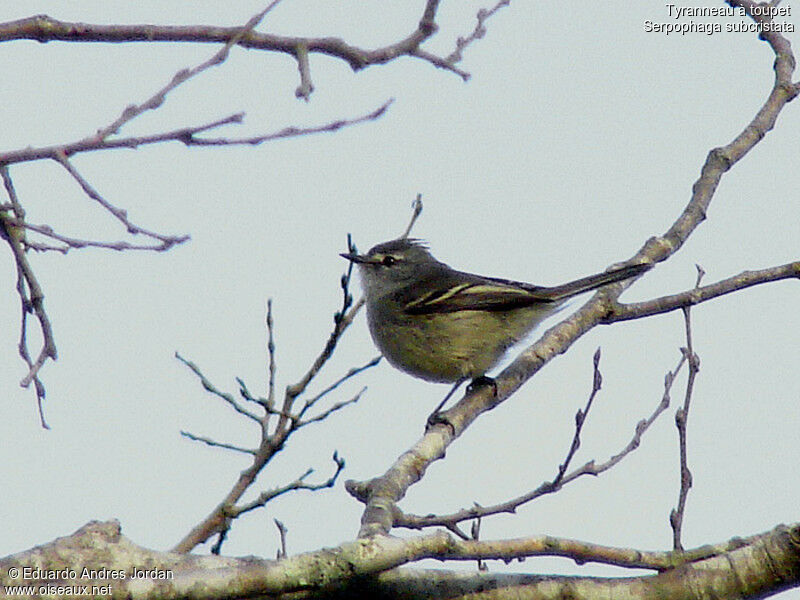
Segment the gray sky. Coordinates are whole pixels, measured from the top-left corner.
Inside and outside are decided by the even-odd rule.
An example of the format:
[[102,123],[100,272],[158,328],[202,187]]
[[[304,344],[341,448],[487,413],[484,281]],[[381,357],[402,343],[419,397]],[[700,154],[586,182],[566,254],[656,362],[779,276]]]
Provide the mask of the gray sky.
[[[644,21],[670,22],[665,3],[514,3],[490,20],[486,37],[468,49],[462,67],[473,74],[470,82],[409,57],[358,73],[331,57],[310,57],[315,91],[309,104],[295,99],[297,65],[285,56],[235,49],[229,61],[170,95],[163,109],[135,121],[124,133],[141,134],[211,121],[244,110],[247,121],[228,135],[256,134],[365,114],[392,97],[396,100],[383,119],[328,134],[274,142],[256,148],[186,149],[177,144],[82,155],[73,162],[97,189],[143,227],[193,238],[165,255],[94,250],[32,256],[55,332],[60,359],[43,370],[51,432],[39,429],[33,394],[17,386],[26,369],[16,354],[19,309],[11,256],[0,252],[3,325],[0,329],[0,432],[5,449],[0,515],[0,556],[67,535],[91,519],[119,518],[125,534],[141,545],[167,550],[214,507],[246,464],[245,458],[181,439],[181,429],[246,446],[256,444],[256,431],[208,394],[172,355],[176,350],[197,363],[218,387],[235,393],[237,375],[258,393],[265,387],[265,303],[273,297],[279,390],[301,377],[325,342],[338,306],[346,233],[352,233],[361,250],[402,233],[417,192],[426,206],[413,234],[428,240],[435,255],[455,268],[549,285],[586,275],[631,256],[649,237],[663,233],[684,207],[708,150],[727,143],[752,119],[771,87],[773,53],[751,33],[668,35],[645,32]],[[702,361],[689,424],[690,466],[694,476],[684,527],[686,548],[752,534],[795,520],[800,484],[791,474],[800,457],[797,282],[778,282],[708,303],[693,310],[694,343]],[[585,428],[577,464],[613,455],[628,442],[636,422],[651,413],[662,395],[664,374],[676,365],[684,341],[682,317],[677,313],[592,331],[495,411],[482,417],[410,491],[401,508],[422,514],[502,501],[551,479],[571,440],[573,417],[591,388],[591,355],[602,345],[604,386]],[[334,490],[286,496],[233,526],[224,553],[274,556],[278,543],[272,517],[288,525],[290,553],[336,544],[356,535],[361,508],[343,489],[342,481],[376,476],[421,435],[427,414],[447,390],[381,365],[341,389],[337,402],[368,386],[363,399],[323,424],[300,433],[252,492],[282,484],[311,467],[327,478],[335,448],[348,462]],[[40,44],[26,41],[3,44],[0,113],[3,150],[80,139],[113,120],[127,104],[147,98],[179,69],[201,63],[216,49],[205,45]],[[790,104],[769,136],[723,179],[704,222],[681,251],[626,292],[623,300],[640,300],[690,288],[700,263],[709,283],[741,272],[796,260],[800,112]],[[544,533],[613,545],[665,550],[672,544],[668,518],[678,493],[677,438],[672,418],[683,391],[683,378],[673,393],[673,407],[646,436],[641,448],[613,471],[482,525],[484,539]],[[295,35],[336,35],[368,48],[392,42],[414,29],[423,3],[284,1],[259,29]],[[62,20],[240,25],[264,6],[259,2],[73,2],[4,0],[0,21],[45,13]],[[14,165],[12,175],[30,218],[71,236],[117,239],[124,233],[53,163]],[[362,317],[348,333],[314,390],[376,354]],[[480,2],[445,3],[429,51],[448,54],[457,36],[471,31]],[[553,559],[511,565],[514,570],[536,572],[619,573]]]

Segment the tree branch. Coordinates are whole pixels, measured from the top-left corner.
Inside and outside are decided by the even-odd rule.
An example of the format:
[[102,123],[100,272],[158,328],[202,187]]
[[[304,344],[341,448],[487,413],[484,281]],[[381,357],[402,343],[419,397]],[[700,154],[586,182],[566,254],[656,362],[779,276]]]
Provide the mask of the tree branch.
[[[488,590],[505,590],[505,597],[533,597],[544,600],[626,597],[634,600],[658,597],[764,597],[800,584],[800,524],[784,526],[747,538],[740,538],[682,553],[655,553],[599,546],[577,541],[542,537],[500,541],[458,541],[443,533],[407,539],[384,536],[344,543],[338,546],[292,556],[280,561],[160,553],[136,545],[122,535],[118,522],[92,523],[81,528],[73,535],[0,560],[0,586],[20,585],[14,574],[29,569],[46,569],[41,565],[57,565],[60,574],[48,579],[47,584],[70,586],[112,585],[113,596],[135,600],[156,597],[166,600],[183,598],[231,600],[239,598],[289,595],[293,598],[348,597],[398,597],[401,588],[406,595],[435,599],[454,598],[485,598]],[[603,578],[481,573],[470,575],[439,570],[422,572],[395,568],[429,558],[444,560],[474,560],[478,557],[509,560],[533,556],[567,556],[581,562],[594,559],[624,566],[662,569],[659,574],[634,577]],[[102,574],[107,569],[126,574],[126,578],[110,580],[80,576],[86,566]],[[132,569],[144,566],[166,575],[163,579],[131,578]]]
[[68,22],[60,21],[46,15],[39,15],[0,24],[0,42],[14,40],[29,39],[41,42],[55,41],[88,43],[93,42],[112,43],[165,42],[221,43],[229,47],[236,45],[249,49],[283,53],[298,59],[298,52],[319,53],[343,60],[355,71],[374,65],[387,63],[400,56],[416,56],[415,51],[439,29],[434,21],[440,0],[428,0],[417,28],[405,38],[389,45],[371,50],[360,48],[335,37],[320,37],[284,36],[257,32],[239,27],[225,27],[198,25],[175,26],[144,24],[122,25],[110,25]]
[[178,129],[150,135],[98,140],[88,138],[75,142],[51,146],[35,147],[0,153],[0,165],[47,159],[58,160],[58,155],[69,156],[79,153],[123,148],[134,149],[141,146],[172,141],[176,141],[188,146],[227,146],[246,145],[253,146],[274,140],[323,133],[335,132],[342,128],[374,120],[382,116],[394,100],[390,99],[374,110],[360,116],[328,122],[320,125],[305,127],[287,127],[275,132],[239,138],[231,137],[205,138],[196,135],[233,123],[243,122],[244,113],[240,113],[203,125]]
[[[673,531],[673,550],[682,551],[681,535],[686,503],[689,491],[693,483],[692,475],[688,465],[688,433],[687,429],[689,413],[696,375],[699,371],[700,361],[698,355],[694,352],[691,323],[691,307],[683,307],[685,333],[687,345],[682,350],[688,361],[689,371],[683,405],[675,413],[675,423],[678,431],[679,443],[680,486],[678,504],[670,513],[670,525]],[[705,273],[698,264],[695,288],[699,287],[702,278]]]
[[625,304],[621,303],[614,306],[612,311],[601,321],[606,324],[615,322],[642,318],[692,306],[737,291],[765,283],[787,279],[800,279],[800,261],[760,270],[746,271],[734,276],[706,286],[698,287],[673,295],[665,296],[642,302]]
[[[19,384],[25,389],[33,382],[37,400],[37,406],[41,425],[44,429],[49,429],[43,413],[42,403],[46,395],[44,386],[38,374],[48,358],[56,361],[57,350],[50,320],[44,308],[44,294],[25,253],[26,245],[24,228],[19,227],[17,223],[25,219],[25,212],[18,199],[8,168],[0,164],[0,176],[10,200],[10,207],[0,210],[0,237],[7,242],[13,254],[17,272],[17,282],[16,287],[21,309],[20,334],[18,345],[18,353],[28,366],[28,371]],[[42,345],[36,360],[32,360],[28,348],[27,330],[28,316],[31,312],[36,315],[42,337]]]

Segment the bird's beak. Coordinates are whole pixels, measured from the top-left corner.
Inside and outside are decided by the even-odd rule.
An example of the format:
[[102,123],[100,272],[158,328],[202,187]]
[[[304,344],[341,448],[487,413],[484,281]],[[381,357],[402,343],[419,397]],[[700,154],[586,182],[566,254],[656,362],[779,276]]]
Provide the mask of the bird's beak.
[[363,255],[356,254],[352,253],[341,253],[340,256],[356,264],[369,262],[367,258]]

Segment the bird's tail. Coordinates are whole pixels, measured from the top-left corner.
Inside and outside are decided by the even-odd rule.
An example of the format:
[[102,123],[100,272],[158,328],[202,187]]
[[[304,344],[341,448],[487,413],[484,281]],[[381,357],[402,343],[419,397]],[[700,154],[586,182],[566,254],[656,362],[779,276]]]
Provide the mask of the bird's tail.
[[640,275],[651,268],[652,264],[639,263],[622,267],[594,275],[589,276],[567,283],[558,286],[550,287],[545,287],[537,289],[537,294],[554,301],[566,299],[571,297],[600,287],[609,284],[625,280]]

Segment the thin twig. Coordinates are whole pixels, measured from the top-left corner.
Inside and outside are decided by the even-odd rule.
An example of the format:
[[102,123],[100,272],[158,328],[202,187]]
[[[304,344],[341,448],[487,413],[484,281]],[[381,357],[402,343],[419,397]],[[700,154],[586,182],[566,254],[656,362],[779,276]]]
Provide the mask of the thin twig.
[[265,408],[267,407],[267,400],[266,398],[254,396],[250,391],[243,379],[239,377],[235,377],[236,382],[239,386],[239,393],[242,398],[246,400],[257,404]]
[[[0,174],[10,201],[13,220],[6,215],[7,210],[0,212],[0,235],[9,245],[14,256],[17,272],[17,280],[16,287],[21,306],[20,335],[18,345],[18,353],[28,366],[28,371],[19,384],[26,389],[33,381],[37,402],[37,407],[41,426],[46,429],[50,429],[43,414],[43,401],[46,395],[44,386],[38,375],[47,359],[55,360],[58,356],[51,324],[44,308],[44,295],[25,253],[25,230],[15,225],[16,220],[24,220],[25,213],[20,203],[7,166],[1,165]],[[41,348],[36,360],[32,360],[28,349],[27,330],[28,316],[31,312],[36,315],[43,340]]]
[[141,234],[147,237],[158,240],[162,242],[162,249],[166,250],[177,244],[184,242],[189,239],[189,236],[165,236],[145,229],[133,224],[128,218],[127,211],[119,208],[115,206],[107,200],[81,175],[68,159],[64,153],[57,153],[55,160],[61,164],[64,168],[78,183],[87,195],[99,204],[126,227],[127,232],[133,235]]
[[270,133],[239,138],[231,137],[210,138],[198,137],[197,133],[202,133],[229,124],[243,122],[244,112],[200,126],[187,127],[150,135],[108,139],[99,139],[89,138],[76,142],[44,147],[28,147],[18,150],[0,153],[0,164],[9,164],[46,159],[58,160],[59,155],[70,157],[78,153],[118,149],[134,149],[147,145],[176,141],[188,147],[231,146],[246,145],[253,146],[274,140],[305,136],[320,133],[333,133],[343,128],[375,120],[382,116],[393,102],[390,98],[377,108],[365,114],[351,118],[340,119],[315,126],[301,127],[292,126]]
[[321,399],[326,395],[336,389],[342,384],[353,377],[377,365],[381,361],[382,356],[378,355],[362,366],[351,368],[348,372],[333,383],[324,389],[319,393],[306,401],[297,415],[299,419]]
[[260,422],[261,418],[249,411],[236,400],[233,395],[219,390],[208,380],[195,363],[184,358],[177,352],[175,352],[175,357],[189,368],[199,379],[204,389],[215,395],[223,400],[237,412],[256,422]]
[[350,399],[336,403],[328,409],[313,417],[307,419],[301,420],[298,417],[294,429],[299,429],[310,424],[320,422],[328,418],[331,414],[359,401],[367,388],[364,387],[352,397]]
[[230,509],[231,516],[235,518],[245,513],[261,507],[275,498],[291,491],[301,490],[316,491],[332,487],[345,465],[345,461],[339,456],[337,452],[334,452],[332,459],[336,466],[333,474],[326,480],[317,484],[309,484],[304,481],[313,473],[313,469],[308,469],[296,479],[286,484],[261,493],[256,499],[250,502]]
[[409,223],[404,232],[400,237],[403,238],[407,238],[411,231],[418,218],[421,214],[423,209],[422,194],[418,193],[415,199],[412,203],[412,215]]
[[480,9],[477,14],[477,21],[474,30],[467,36],[458,38],[456,44],[456,49],[444,60],[448,63],[453,65],[462,60],[464,50],[475,41],[484,37],[486,33],[485,22],[499,10],[504,7],[510,5],[510,0],[500,0],[492,9]]
[[254,456],[258,453],[256,449],[250,449],[227,443],[219,442],[210,438],[193,434],[187,431],[181,430],[180,434],[190,440],[200,442],[210,446],[242,453]]
[[270,407],[274,406],[274,397],[275,383],[276,365],[274,335],[274,326],[272,312],[272,299],[270,298],[267,303],[267,312],[265,322],[267,333],[268,372],[267,399],[267,406]]
[[597,394],[600,390],[602,385],[602,376],[599,369],[599,364],[602,350],[598,347],[593,357],[593,382],[591,391],[584,410],[578,410],[575,416],[575,430],[571,444],[565,460],[559,465],[558,472],[553,481],[553,486],[559,486],[562,481],[570,463],[580,446],[580,435],[587,415]]
[[280,547],[277,552],[276,559],[279,560],[287,557],[287,546],[286,542],[287,530],[286,526],[279,520],[275,517],[273,520],[278,530],[280,538]]
[[[680,485],[678,504],[670,513],[670,525],[673,531],[673,548],[677,551],[682,551],[681,534],[684,514],[689,490],[692,486],[692,475],[688,465],[687,434],[687,428],[690,405],[696,376],[699,371],[700,362],[698,356],[694,351],[690,316],[691,308],[687,306],[682,308],[684,319],[685,334],[687,343],[686,348],[682,349],[688,361],[689,371],[683,405],[676,412],[675,421],[679,439]],[[696,264],[697,274],[695,288],[698,288],[705,273],[700,266]]]
[[212,555],[220,555],[223,543],[226,541],[228,532],[230,531],[230,520],[228,520],[225,527],[220,531],[218,535],[217,540],[210,550]]
[[[286,413],[290,412],[295,399],[304,392],[308,385],[332,355],[338,341],[351,322],[363,303],[359,303],[353,306],[353,298],[349,290],[349,286],[352,279],[353,263],[349,261],[347,270],[340,280],[340,286],[342,290],[342,307],[334,313],[334,327],[327,340],[323,349],[307,372],[294,384],[287,387],[282,410]],[[282,418],[277,425],[279,429],[285,425]],[[353,245],[348,234],[348,247]]]
[[274,140],[318,133],[334,132],[344,127],[375,120],[382,116],[395,100],[390,98],[377,108],[370,112],[357,117],[346,119],[341,119],[316,126],[302,127],[287,127],[277,132],[255,136],[239,138],[202,138],[192,136],[178,140],[189,146],[214,146],[257,145]]
[[149,237],[156,237],[162,239],[161,243],[153,244],[133,244],[122,240],[113,242],[106,242],[94,240],[75,238],[57,233],[48,225],[39,225],[15,221],[15,224],[28,230],[64,243],[62,247],[48,246],[29,240],[25,240],[25,246],[37,251],[57,251],[65,255],[70,249],[97,248],[108,249],[117,251],[142,250],[161,252],[168,250],[173,246],[184,242],[190,239],[189,235],[179,236],[162,236],[158,234]]

